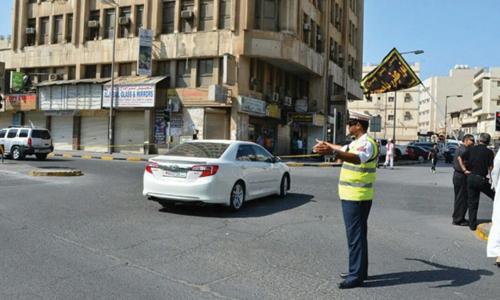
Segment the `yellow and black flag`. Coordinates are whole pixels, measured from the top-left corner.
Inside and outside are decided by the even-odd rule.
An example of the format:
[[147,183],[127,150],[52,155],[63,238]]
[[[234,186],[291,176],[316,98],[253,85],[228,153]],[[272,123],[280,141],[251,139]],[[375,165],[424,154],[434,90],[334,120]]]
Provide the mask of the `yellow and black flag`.
[[362,79],[361,84],[364,90],[365,95],[376,94],[407,89],[415,86],[421,84],[421,81],[401,55],[394,47],[387,56],[382,61],[379,65]]

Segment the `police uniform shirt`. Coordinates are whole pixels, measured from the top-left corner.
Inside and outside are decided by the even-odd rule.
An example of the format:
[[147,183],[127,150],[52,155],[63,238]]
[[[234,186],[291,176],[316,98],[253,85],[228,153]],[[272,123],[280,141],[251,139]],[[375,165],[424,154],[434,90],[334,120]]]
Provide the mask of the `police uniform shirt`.
[[374,152],[373,144],[368,140],[368,134],[364,133],[359,139],[355,140],[348,145],[342,147],[342,151],[347,152],[350,147],[355,143],[359,147],[355,150],[357,150],[357,154],[360,159],[361,163],[365,163],[372,159]]

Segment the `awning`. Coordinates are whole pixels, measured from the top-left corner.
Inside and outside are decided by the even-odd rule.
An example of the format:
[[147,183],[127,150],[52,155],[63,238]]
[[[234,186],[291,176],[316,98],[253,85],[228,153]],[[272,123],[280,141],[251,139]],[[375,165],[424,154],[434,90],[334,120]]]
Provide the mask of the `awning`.
[[109,78],[105,78],[103,79],[89,79],[69,80],[68,80],[46,81],[35,85],[37,87],[57,86],[62,85],[67,85],[88,84],[102,84],[107,82],[111,80]]
[[208,89],[198,88],[178,88],[176,89],[169,89],[169,96],[174,97],[178,97],[184,107],[214,107],[227,108],[232,107],[232,104],[224,101],[209,100],[209,93]]
[[[168,76],[158,76],[154,77],[142,76],[127,76],[125,77],[118,77],[114,79],[114,85],[119,86],[128,85],[126,86],[135,85],[156,85],[161,82],[162,82],[168,78],[170,77]],[[108,82],[104,85],[108,86],[111,86],[111,82],[108,78]]]

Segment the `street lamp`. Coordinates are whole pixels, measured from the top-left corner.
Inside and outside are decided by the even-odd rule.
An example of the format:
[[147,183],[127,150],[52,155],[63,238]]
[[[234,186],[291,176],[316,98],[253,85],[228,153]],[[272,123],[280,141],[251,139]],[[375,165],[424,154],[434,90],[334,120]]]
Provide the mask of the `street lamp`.
[[464,97],[462,95],[458,94],[454,95],[450,95],[446,96],[445,101],[445,147],[447,144],[447,138],[448,140],[447,131],[447,113],[448,99],[452,97],[460,98]]
[[110,106],[109,113],[108,136],[108,151],[111,155],[114,151],[114,117],[113,113],[114,101],[114,81],[115,65],[116,43],[116,36],[118,25],[118,13],[119,4],[114,0],[100,0],[101,3],[113,6],[115,9],[114,25],[113,30],[112,49],[112,53],[111,76],[111,87]]
[[[396,125],[397,113],[396,109],[397,97],[397,91],[395,91],[394,94],[394,111],[393,130],[393,141],[395,144],[396,140]],[[401,55],[408,54],[412,54],[419,55],[424,53],[424,51],[422,50],[413,50],[415,51],[410,51],[400,52]],[[387,132],[387,129],[386,130]]]

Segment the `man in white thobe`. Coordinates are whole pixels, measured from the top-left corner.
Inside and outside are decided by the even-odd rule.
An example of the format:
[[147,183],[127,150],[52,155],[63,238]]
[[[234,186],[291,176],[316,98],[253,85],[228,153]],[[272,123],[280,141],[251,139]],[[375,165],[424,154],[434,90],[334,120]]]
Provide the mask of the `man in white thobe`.
[[500,191],[500,150],[496,155],[494,162],[494,167],[492,173],[492,188],[498,193],[496,193],[493,205],[492,222],[492,226],[489,234],[487,248],[487,256],[490,257],[496,258],[496,265],[500,268],[500,193],[497,192]]

